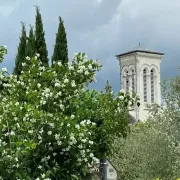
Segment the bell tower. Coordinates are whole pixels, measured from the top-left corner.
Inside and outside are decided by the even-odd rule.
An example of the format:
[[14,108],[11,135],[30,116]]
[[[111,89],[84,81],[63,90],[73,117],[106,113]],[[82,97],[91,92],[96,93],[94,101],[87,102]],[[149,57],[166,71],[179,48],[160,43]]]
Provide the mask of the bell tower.
[[130,109],[130,113],[134,118],[136,121],[139,120],[143,121],[147,119],[149,110],[148,105],[155,104],[161,105],[161,98],[160,77],[160,65],[162,58],[164,54],[159,52],[151,51],[142,47],[141,48],[140,42],[137,47],[132,50],[122,54],[116,55],[117,59],[119,60],[120,68],[120,75],[121,89],[125,90],[126,92],[130,90],[130,89],[134,91],[136,94],[140,96],[140,102],[141,104],[139,108],[137,107]]

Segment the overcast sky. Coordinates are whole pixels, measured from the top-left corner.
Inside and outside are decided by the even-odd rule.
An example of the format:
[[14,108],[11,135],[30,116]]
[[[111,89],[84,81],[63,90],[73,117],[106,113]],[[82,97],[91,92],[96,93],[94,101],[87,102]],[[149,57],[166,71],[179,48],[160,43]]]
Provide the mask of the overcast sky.
[[114,91],[118,91],[120,87],[119,65],[115,55],[128,51],[137,46],[139,42],[146,48],[155,51],[164,52],[165,54],[161,64],[161,77],[163,78],[173,76],[180,74],[178,67],[180,64],[180,10],[180,0],[102,0],[0,0],[0,45],[8,45],[8,53],[2,66],[6,66],[11,71],[14,66],[14,58],[17,51],[17,46],[19,42],[19,37],[21,29],[21,20],[27,25],[27,30],[29,30],[29,24],[34,25],[35,17],[35,10],[34,5],[40,6],[40,8],[43,20],[49,57],[51,57],[55,40],[55,33],[57,32],[58,24],[58,15],[63,18],[67,34],[69,54],[70,58],[74,52],[85,52],[89,58],[100,60],[103,66],[103,70],[97,74],[98,82],[92,87],[102,90],[107,80],[109,80],[112,86]]

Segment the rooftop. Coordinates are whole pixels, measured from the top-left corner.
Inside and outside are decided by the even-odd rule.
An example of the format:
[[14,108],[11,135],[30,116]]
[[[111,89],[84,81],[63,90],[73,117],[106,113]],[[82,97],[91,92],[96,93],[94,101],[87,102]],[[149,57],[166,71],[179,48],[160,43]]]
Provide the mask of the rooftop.
[[139,52],[153,54],[164,55],[164,53],[157,52],[153,51],[150,51],[150,50],[143,47],[142,47],[140,43],[138,43],[140,44],[131,50],[125,53],[123,53],[115,56],[118,57],[119,57],[133,53]]

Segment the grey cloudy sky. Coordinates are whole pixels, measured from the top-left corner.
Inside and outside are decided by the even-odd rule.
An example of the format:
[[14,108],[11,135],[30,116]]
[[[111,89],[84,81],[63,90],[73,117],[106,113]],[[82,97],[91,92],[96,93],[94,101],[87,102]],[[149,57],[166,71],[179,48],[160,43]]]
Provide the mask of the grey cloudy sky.
[[46,32],[46,41],[48,48],[49,57],[51,57],[55,40],[55,33],[57,32],[58,22],[58,16],[62,17],[64,21],[67,34],[69,53],[70,58],[74,52],[85,52],[89,58],[95,59],[99,59],[104,67],[102,71],[97,74],[98,82],[92,86],[98,89],[103,89],[107,79],[110,81],[114,91],[118,91],[120,87],[119,68],[119,64],[115,57],[116,54],[122,53],[130,50],[140,42],[146,48],[156,51],[164,52],[165,55],[161,64],[161,78],[178,75],[179,73],[178,66],[180,66],[180,23],[179,19],[180,15],[180,0],[174,0],[169,1],[165,0],[50,0],[0,0],[0,45],[8,45],[8,53],[2,66],[6,66],[11,71],[14,65],[14,59],[17,49],[21,27],[20,21],[24,21],[27,26],[27,30],[29,30],[28,24],[34,25],[35,13],[34,5],[39,5],[43,19],[45,34]]

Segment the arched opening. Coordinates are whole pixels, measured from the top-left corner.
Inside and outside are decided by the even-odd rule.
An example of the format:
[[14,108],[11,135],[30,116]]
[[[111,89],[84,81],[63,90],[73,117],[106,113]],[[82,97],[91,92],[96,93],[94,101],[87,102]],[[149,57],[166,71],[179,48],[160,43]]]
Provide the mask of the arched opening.
[[154,93],[155,89],[155,76],[154,78],[155,74],[155,70],[153,69],[151,69],[150,73],[150,77],[151,91],[151,103],[154,103],[155,97],[154,98],[155,95],[155,91]]
[[143,86],[144,98],[144,102],[147,102],[147,70],[146,67],[143,71]]
[[132,89],[135,93],[135,73],[133,69],[132,70]]
[[126,93],[129,89],[129,77],[127,69],[125,72],[125,81],[126,87],[125,85],[126,91]]

